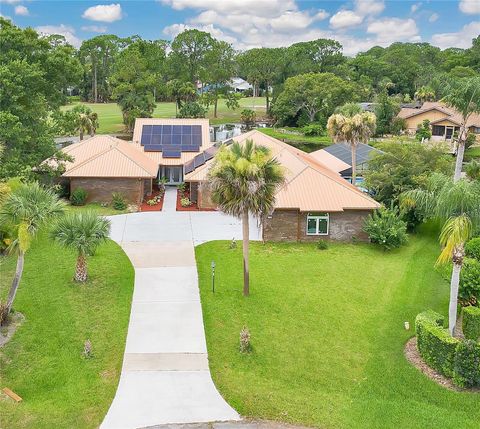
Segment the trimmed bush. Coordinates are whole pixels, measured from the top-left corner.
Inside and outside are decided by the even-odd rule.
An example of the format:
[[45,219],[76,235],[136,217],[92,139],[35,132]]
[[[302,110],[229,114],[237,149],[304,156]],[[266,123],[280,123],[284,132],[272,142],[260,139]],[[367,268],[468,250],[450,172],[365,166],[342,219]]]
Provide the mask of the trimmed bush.
[[73,191],[71,192],[70,199],[72,205],[77,206],[81,206],[85,205],[88,194],[86,190],[80,187],[78,187]]
[[465,258],[460,278],[459,297],[465,301],[474,304],[480,299],[480,262],[474,259]]
[[429,366],[448,377],[453,377],[454,373],[455,357],[456,348],[460,341],[458,339],[451,336],[447,329],[443,328],[444,317],[431,310],[421,313],[416,317],[415,326],[417,337],[417,344],[420,355]]
[[367,217],[363,230],[368,234],[371,242],[379,245],[386,250],[390,250],[399,247],[407,242],[408,238],[407,231],[407,224],[401,218],[398,208],[393,207],[389,209],[382,207]]
[[125,198],[122,193],[115,192],[113,193],[112,194],[112,205],[115,210],[125,210],[127,207],[127,203]]
[[480,341],[480,308],[478,307],[471,306],[463,308],[463,332],[466,338],[472,340],[476,341]]
[[480,385],[480,344],[472,340],[468,340],[462,342],[457,345],[454,366],[454,374],[453,379],[454,383],[461,387],[471,387]]
[[466,255],[471,258],[475,259],[480,262],[480,237],[476,237],[467,242],[465,249]]

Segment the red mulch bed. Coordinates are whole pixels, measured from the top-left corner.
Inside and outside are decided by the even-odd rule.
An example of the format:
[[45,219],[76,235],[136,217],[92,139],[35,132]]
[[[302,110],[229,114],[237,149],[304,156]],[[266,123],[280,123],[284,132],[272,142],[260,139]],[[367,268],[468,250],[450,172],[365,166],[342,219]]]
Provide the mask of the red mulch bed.
[[161,194],[159,190],[154,190],[150,196],[146,196],[139,208],[140,213],[141,212],[154,211],[161,211],[163,207],[164,197],[162,197],[159,203],[152,206],[147,204],[147,201],[152,199],[157,196]]
[[184,197],[190,198],[189,192],[187,191],[183,192],[183,196],[178,189],[177,190],[177,194],[176,209],[178,211],[216,211],[215,209],[207,208],[198,208],[198,207],[197,203],[193,202],[190,206],[184,207],[181,204],[181,199]]

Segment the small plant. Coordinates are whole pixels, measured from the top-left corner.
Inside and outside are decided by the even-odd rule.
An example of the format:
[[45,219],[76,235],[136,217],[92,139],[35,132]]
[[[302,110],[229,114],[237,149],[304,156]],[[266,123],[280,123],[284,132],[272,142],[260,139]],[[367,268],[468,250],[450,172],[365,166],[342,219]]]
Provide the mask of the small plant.
[[192,205],[192,204],[191,200],[187,197],[183,197],[182,199],[181,197],[180,203],[182,207],[188,207]]
[[236,249],[237,247],[237,243],[235,239],[236,238],[232,238],[232,239],[229,246],[230,249]]
[[251,352],[252,348],[251,343],[251,335],[249,330],[245,325],[240,332],[240,352],[243,353],[247,353]]
[[93,357],[92,346],[91,342],[88,338],[84,343],[84,347],[83,352],[82,354],[84,358],[89,359]]
[[181,196],[182,195],[185,193],[186,189],[186,183],[183,182],[183,183],[178,184],[177,187],[178,190]]
[[81,206],[85,205],[88,194],[86,190],[80,187],[74,189],[71,194],[70,197],[71,204],[75,206]]
[[320,239],[320,240],[317,241],[317,249],[320,250],[327,250],[328,248],[328,242],[325,240]]
[[151,199],[147,201],[147,205],[152,206],[156,205],[157,203],[158,205],[158,201],[155,199]]
[[371,242],[379,245],[386,250],[390,250],[399,247],[407,242],[408,238],[407,233],[407,224],[401,218],[398,208],[392,206],[392,209],[382,208],[369,215],[365,221],[364,230],[369,236]]
[[115,192],[113,193],[112,194],[112,205],[115,210],[125,210],[127,207],[127,203],[125,198],[122,193]]
[[466,255],[471,258],[475,259],[480,262],[480,237],[476,237],[467,242],[465,249]]

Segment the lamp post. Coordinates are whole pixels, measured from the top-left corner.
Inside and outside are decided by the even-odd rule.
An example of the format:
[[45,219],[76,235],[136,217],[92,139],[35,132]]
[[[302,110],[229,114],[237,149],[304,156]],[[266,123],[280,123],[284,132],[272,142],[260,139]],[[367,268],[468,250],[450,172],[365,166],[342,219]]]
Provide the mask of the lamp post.
[[212,260],[211,264],[212,276],[212,291],[214,294],[215,290],[215,268],[216,266],[215,261]]

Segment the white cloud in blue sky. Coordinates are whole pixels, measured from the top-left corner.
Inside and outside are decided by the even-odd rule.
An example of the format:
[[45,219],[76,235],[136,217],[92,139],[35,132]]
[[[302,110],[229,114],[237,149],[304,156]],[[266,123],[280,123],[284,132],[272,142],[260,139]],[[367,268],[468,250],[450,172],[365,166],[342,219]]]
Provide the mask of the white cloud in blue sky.
[[172,0],[128,1],[115,0],[102,2],[89,0],[53,1],[0,0],[0,14],[13,17],[15,23],[23,27],[30,26],[40,29],[46,33],[50,31],[62,34],[73,44],[78,46],[82,40],[101,33],[112,33],[124,37],[136,34],[149,39],[170,38],[187,28],[195,28],[210,32],[213,36],[231,42],[238,50],[262,46],[274,47],[319,38],[333,38],[343,44],[346,55],[352,55],[376,45],[385,46],[395,41],[408,42],[426,41],[441,47],[469,47],[472,39],[480,33],[480,0],[443,1],[439,0],[406,1],[384,0],[301,1],[297,0]]

